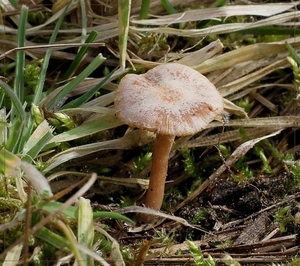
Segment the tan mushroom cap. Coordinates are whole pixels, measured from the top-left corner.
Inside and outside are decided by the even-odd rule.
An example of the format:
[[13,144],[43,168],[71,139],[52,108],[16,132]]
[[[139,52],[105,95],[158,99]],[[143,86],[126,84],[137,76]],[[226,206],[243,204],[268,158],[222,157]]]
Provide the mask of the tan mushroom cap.
[[137,127],[161,134],[179,136],[190,135],[202,130],[223,111],[223,98],[212,83],[205,77],[195,70],[187,66],[176,63],[170,63],[158,66],[144,74],[139,75],[133,74],[128,74],[122,79],[116,92],[115,103],[116,113],[120,120],[133,127]]

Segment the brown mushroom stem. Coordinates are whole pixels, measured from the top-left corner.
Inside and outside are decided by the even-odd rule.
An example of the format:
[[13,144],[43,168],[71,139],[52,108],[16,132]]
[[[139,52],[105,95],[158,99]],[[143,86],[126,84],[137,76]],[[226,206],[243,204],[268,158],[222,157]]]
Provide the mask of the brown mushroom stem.
[[[165,183],[167,173],[169,156],[174,140],[174,136],[170,135],[157,134],[153,150],[152,166],[151,170],[149,186],[145,202],[145,206],[151,208],[155,210],[160,210],[163,200],[164,195]],[[154,216],[148,215],[142,215],[139,217],[142,222],[150,222],[154,220]]]

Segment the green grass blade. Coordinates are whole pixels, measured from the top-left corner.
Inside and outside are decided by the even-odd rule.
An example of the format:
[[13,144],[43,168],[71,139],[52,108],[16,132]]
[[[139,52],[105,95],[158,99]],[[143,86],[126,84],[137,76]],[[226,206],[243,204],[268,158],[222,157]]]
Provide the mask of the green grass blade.
[[15,119],[15,121],[13,125],[9,128],[9,136],[7,141],[5,145],[6,149],[10,151],[15,153],[19,153],[20,151],[20,141],[24,131],[25,125],[25,120],[18,118],[19,119]]
[[214,7],[221,7],[225,5],[227,1],[228,0],[218,0],[214,5]]
[[16,111],[17,116],[22,119],[25,119],[25,111],[23,107],[21,102],[16,94],[11,87],[0,79],[0,88],[2,88],[7,96],[9,97]]
[[[133,221],[125,216],[118,213],[102,211],[98,211],[100,212],[93,212],[93,218],[109,218],[113,219],[122,220],[129,223],[133,223]],[[45,211],[51,212],[55,212],[56,211],[62,207],[63,203],[54,201],[45,201],[41,200],[38,204],[39,208]],[[70,206],[61,212],[65,215],[69,217],[68,218],[76,220],[78,219],[78,208],[73,206]]]
[[74,108],[78,107],[85,103],[90,99],[91,99],[96,92],[105,84],[114,73],[116,71],[114,70],[105,77],[102,81],[87,92],[81,96],[77,98],[69,103],[63,106],[61,109]]
[[[66,80],[70,78],[76,70],[80,64],[80,63],[87,51],[89,47],[85,46],[87,47],[81,47],[78,52],[75,58],[72,62],[70,66],[67,71],[63,77],[63,80]],[[85,43],[92,43],[95,39],[98,34],[98,32],[94,30],[89,34],[89,35],[86,40]]]
[[130,10],[131,4],[131,0],[118,0],[118,19],[119,37],[119,41],[120,65],[122,69],[125,69],[126,64],[127,48],[128,37],[129,27]]
[[[45,79],[46,81],[46,76],[48,67],[52,52],[52,49],[47,49],[47,50],[44,57],[43,62],[41,69],[40,77],[34,97],[32,103],[35,105],[39,105],[43,95],[44,83]],[[33,129],[34,123],[34,118],[33,114],[31,114],[28,120],[27,126],[24,130],[19,148],[19,152],[21,152],[25,143],[29,138]],[[64,10],[64,11],[57,22],[50,39],[49,44],[53,44],[55,41],[62,23],[65,16],[65,14],[71,2],[70,0],[70,2]]]
[[[44,82],[46,78],[46,75],[49,63],[51,57],[52,49],[47,49],[43,62],[41,70],[40,79],[35,96],[32,104],[39,105],[40,102],[42,97],[42,94],[44,86]],[[72,1],[70,1],[70,2],[66,7],[64,10],[64,11],[57,22],[50,39],[49,44],[54,44],[58,34],[60,28],[65,16],[65,14],[69,6]]]
[[280,35],[295,36],[296,34],[300,34],[300,30],[299,29],[291,28],[286,28],[271,26],[264,26],[266,27],[262,27],[237,31],[237,33],[247,34],[262,35]]
[[177,12],[172,5],[169,0],[161,0],[161,2],[163,6],[169,15],[170,14],[176,14]]
[[2,91],[0,91],[0,106],[2,107],[4,104],[5,97],[5,93]]
[[10,3],[16,8],[17,8],[18,2],[17,0],[9,0]]
[[15,110],[16,116],[13,120],[14,120],[11,127],[9,129],[9,136],[5,145],[6,149],[13,152],[19,152],[18,148],[20,139],[23,134],[23,132],[25,121],[25,111],[19,99],[11,87],[0,79],[0,88],[2,88],[5,93],[10,99]]
[[118,220],[122,220],[129,223],[133,223],[133,221],[125,216],[117,213],[112,212],[108,212],[102,211],[104,212],[94,212],[93,215],[94,218],[109,218]]
[[139,17],[139,19],[147,19],[148,17],[149,8],[150,4],[150,0],[142,0],[140,12]]
[[[20,102],[23,103],[24,101],[24,77],[23,72],[24,74],[25,58],[25,54],[24,50],[19,50],[16,54],[16,67],[14,83],[14,91]],[[28,7],[27,7],[23,5],[21,8],[20,19],[20,23],[18,28],[17,41],[17,47],[23,47],[25,46],[26,36],[26,27],[28,15]],[[12,108],[12,113],[11,118],[12,122],[16,115],[14,105]]]
[[[58,202],[54,201],[44,201],[42,200],[38,202],[38,208],[48,212],[55,212],[61,208],[63,204],[63,203]],[[67,208],[62,211],[62,213],[72,219],[76,220],[78,216],[78,208],[73,206],[68,206]]]
[[114,116],[108,115],[99,117],[99,119],[88,122],[81,125],[80,126],[55,136],[52,138],[51,143],[54,142],[63,142],[72,140],[91,135],[100,131],[112,128],[119,126],[123,124],[119,119]]
[[286,45],[286,46],[292,58],[297,62],[298,66],[300,65],[300,57],[296,51],[294,49],[288,42]]
[[38,232],[34,234],[34,236],[45,241],[55,247],[59,249],[63,248],[64,247],[69,247],[68,240],[65,238],[55,233],[54,233],[45,227],[42,227]]
[[105,58],[101,56],[103,55],[99,55],[94,58],[94,59],[78,76],[65,86],[63,90],[58,94],[56,98],[51,104],[48,108],[49,110],[56,109],[60,101],[74,88],[81,82],[86,78],[96,69],[105,61]]
[[51,139],[54,136],[50,133],[52,132],[49,132],[43,136],[37,141],[35,146],[34,146],[29,150],[26,153],[27,156],[24,157],[23,160],[29,162],[31,162],[39,153],[46,145]]

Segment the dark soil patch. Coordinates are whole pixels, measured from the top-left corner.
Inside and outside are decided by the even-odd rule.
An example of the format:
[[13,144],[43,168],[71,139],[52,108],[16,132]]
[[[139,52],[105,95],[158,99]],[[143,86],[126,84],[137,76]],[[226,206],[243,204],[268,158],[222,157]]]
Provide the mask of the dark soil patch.
[[[299,251],[300,237],[300,207],[298,203],[300,196],[300,187],[296,186],[292,176],[286,172],[269,177],[255,178],[242,182],[226,179],[221,179],[208,187],[205,192],[188,205],[181,208],[175,215],[183,218],[196,228],[179,225],[175,222],[166,221],[155,228],[158,232],[163,232],[167,235],[172,236],[172,245],[168,248],[159,241],[159,243],[151,242],[152,238],[157,238],[157,234],[152,230],[129,233],[124,230],[118,241],[122,243],[141,243],[141,239],[151,243],[148,248],[157,255],[154,259],[145,260],[144,265],[175,265],[173,259],[177,258],[177,265],[190,265],[194,263],[185,257],[190,254],[184,240],[190,239],[200,247],[205,257],[211,255],[219,265],[224,265],[222,261],[224,254],[230,254],[233,259],[244,265],[268,265],[290,261],[296,258]],[[162,258],[163,254],[168,254],[166,259]]]

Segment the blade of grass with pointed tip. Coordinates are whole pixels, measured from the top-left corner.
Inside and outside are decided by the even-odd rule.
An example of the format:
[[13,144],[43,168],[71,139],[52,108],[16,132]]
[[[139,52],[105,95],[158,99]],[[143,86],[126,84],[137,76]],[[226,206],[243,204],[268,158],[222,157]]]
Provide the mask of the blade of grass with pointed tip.
[[81,82],[86,78],[104,62],[106,58],[104,58],[100,53],[99,55],[95,57],[93,61],[74,79],[66,85],[56,98],[53,103],[52,102],[48,108],[50,110],[51,110],[55,108],[56,109],[60,101],[74,88]]
[[[70,66],[65,74],[62,79],[62,80],[66,80],[70,78],[73,74],[75,72],[86,53],[89,48],[88,46],[85,46],[81,47],[76,55],[75,59],[72,62]],[[89,35],[86,40],[85,43],[92,43],[95,39],[98,34],[98,32],[94,30],[89,34]]]
[[120,65],[122,69],[125,69],[126,64],[127,46],[129,27],[129,23],[131,4],[131,0],[118,0],[118,19],[119,37],[119,41]]
[[110,115],[105,115],[107,116],[99,116],[99,120],[94,120],[83,124],[73,129],[62,133],[53,137],[50,143],[55,142],[63,142],[72,140],[91,135],[100,131],[112,128],[119,126],[123,124],[119,119],[115,117]]
[[292,58],[297,62],[298,66],[300,65],[300,57],[293,47],[288,43],[287,42],[286,46]]
[[74,108],[78,107],[85,103],[92,98],[95,93],[107,82],[114,73],[117,70],[113,70],[115,71],[112,71],[98,84],[81,96],[77,98],[69,103],[63,106],[61,109]]

